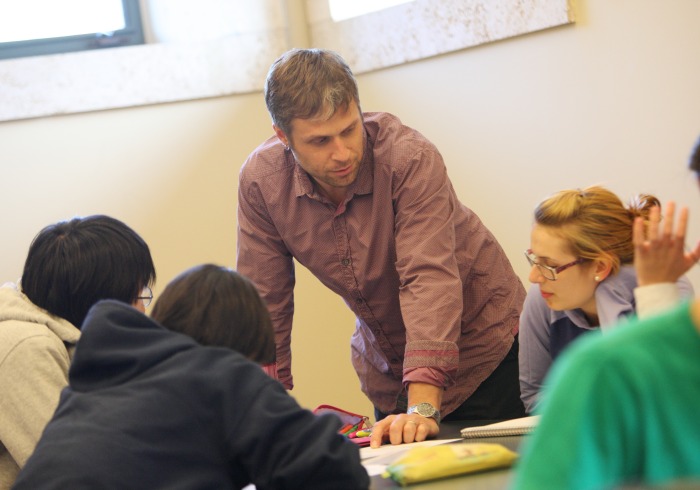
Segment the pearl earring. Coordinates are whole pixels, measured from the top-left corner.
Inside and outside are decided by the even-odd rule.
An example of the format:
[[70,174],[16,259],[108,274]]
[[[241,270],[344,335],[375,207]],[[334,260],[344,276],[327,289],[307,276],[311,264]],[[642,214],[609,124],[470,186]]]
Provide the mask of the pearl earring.
[[596,282],[600,282],[600,278],[597,274],[594,278],[594,279]]

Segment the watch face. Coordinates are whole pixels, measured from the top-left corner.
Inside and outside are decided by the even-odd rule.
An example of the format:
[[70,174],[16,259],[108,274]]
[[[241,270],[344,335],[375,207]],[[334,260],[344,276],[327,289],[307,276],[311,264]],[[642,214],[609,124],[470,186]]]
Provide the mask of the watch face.
[[408,408],[407,413],[416,413],[424,417],[430,418],[434,418],[440,424],[440,414],[438,410],[429,403],[423,402]]
[[428,403],[421,403],[416,406],[416,412],[420,415],[426,417],[431,417],[435,414],[436,410],[433,406]]

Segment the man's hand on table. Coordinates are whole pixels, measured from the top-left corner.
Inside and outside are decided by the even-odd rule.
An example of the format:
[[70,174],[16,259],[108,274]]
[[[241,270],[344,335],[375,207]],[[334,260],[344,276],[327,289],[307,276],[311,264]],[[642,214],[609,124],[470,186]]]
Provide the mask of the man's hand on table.
[[417,414],[399,414],[397,415],[390,415],[373,425],[370,443],[370,447],[377,448],[386,440],[395,445],[404,443],[421,442],[428,438],[437,436],[439,432],[439,424],[432,418],[427,418]]

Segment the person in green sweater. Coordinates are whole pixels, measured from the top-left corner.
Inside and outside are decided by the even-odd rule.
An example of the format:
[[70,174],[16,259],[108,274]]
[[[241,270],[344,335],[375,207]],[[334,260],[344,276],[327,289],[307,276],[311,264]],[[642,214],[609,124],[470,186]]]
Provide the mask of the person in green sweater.
[[[634,295],[650,295],[656,300],[652,307],[638,312],[639,318],[605,335],[592,335],[574,346],[555,363],[545,385],[537,412],[542,417],[534,434],[524,442],[522,458],[517,464],[512,489],[567,489],[578,490],[616,488],[625,485],[700,484],[700,418],[697,414],[700,403],[700,300],[679,301],[673,290],[676,280],[700,259],[700,242],[690,251],[684,247],[688,216],[687,208],[681,209],[674,229],[674,206],[670,202],[662,226],[658,210],[652,215],[645,235],[644,223],[638,220],[634,225],[635,263],[640,285]],[[700,176],[700,139],[690,158],[690,168]]]

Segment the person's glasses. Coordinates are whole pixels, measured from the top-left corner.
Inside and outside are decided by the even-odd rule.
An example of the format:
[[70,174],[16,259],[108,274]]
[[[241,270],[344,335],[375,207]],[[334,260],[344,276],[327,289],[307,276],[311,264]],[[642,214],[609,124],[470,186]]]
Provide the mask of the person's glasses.
[[137,299],[142,300],[144,307],[148,307],[152,301],[153,299],[153,295],[152,291],[149,286],[145,286],[142,292],[142,295],[137,297]]
[[531,252],[533,251],[529,249],[524,252],[527,260],[531,267],[536,266],[544,278],[553,282],[557,280],[557,274],[569,268],[584,262],[587,259],[579,258],[574,261],[558,267],[553,267],[538,263],[536,255]]

